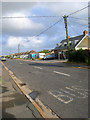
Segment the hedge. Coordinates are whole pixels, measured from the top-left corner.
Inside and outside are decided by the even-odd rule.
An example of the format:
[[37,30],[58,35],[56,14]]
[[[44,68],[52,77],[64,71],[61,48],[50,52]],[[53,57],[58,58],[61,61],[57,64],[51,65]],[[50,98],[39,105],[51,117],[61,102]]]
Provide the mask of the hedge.
[[69,59],[67,59],[71,62],[83,62],[89,64],[90,64],[90,59],[89,55],[87,55],[85,51],[81,49],[77,50],[75,50],[71,52],[69,52]]

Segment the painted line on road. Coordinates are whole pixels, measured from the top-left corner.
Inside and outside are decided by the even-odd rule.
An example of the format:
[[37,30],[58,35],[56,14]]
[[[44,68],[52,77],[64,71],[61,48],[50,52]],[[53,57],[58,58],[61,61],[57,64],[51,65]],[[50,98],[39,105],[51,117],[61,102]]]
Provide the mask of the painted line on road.
[[43,68],[35,66],[34,68],[40,69],[44,69]]
[[56,71],[52,71],[55,73],[67,76],[69,77],[71,75],[68,74]]
[[66,88],[66,89],[76,92],[80,95],[82,95],[82,97],[78,96],[78,98],[84,98],[88,97],[88,96],[84,90],[83,93],[75,90],[75,89],[67,87]]
[[17,78],[13,73],[13,72],[6,67],[2,61],[1,63],[4,67],[9,73],[10,77],[12,78],[18,87],[26,97],[34,106],[39,112],[44,119],[45,117],[45,120],[48,120],[48,118],[54,119],[52,118],[58,118],[58,120],[61,120],[60,117],[57,116],[56,113],[55,113],[48,107],[47,109],[46,107],[37,97],[36,100],[33,100],[28,94],[32,92],[33,91],[29,89],[31,88],[28,88],[27,84],[26,86],[22,86],[19,84],[23,82]]
[[67,104],[73,101],[73,98],[69,96],[62,93],[63,92],[56,91],[58,94],[57,95],[53,93],[55,92],[52,90],[48,92],[50,93],[49,94],[56,98],[57,99],[65,104]]
[[71,102],[75,99],[77,99],[77,98],[82,100],[83,99],[88,98],[87,91],[87,89],[84,89],[80,86],[71,86],[71,88],[67,87],[66,86],[63,90],[62,88],[58,90],[52,90],[48,91],[49,94],[53,96],[53,97],[66,104],[70,103]]

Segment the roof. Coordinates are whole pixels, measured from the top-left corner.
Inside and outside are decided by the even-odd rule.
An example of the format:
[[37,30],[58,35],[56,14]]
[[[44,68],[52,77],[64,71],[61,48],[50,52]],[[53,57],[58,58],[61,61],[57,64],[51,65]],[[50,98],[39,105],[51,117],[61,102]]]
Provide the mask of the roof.
[[[69,46],[70,49],[74,49],[77,44],[81,41],[84,36],[84,35],[85,34],[81,35],[69,38],[69,43],[71,40],[71,43],[74,43]],[[54,50],[59,50],[57,49],[66,50],[67,49],[67,45],[66,46],[62,46],[62,44],[66,42],[66,45],[67,43],[67,39],[65,39],[60,42],[61,44],[61,45],[56,47]],[[77,40],[77,42],[76,43],[73,41]]]
[[30,54],[33,54],[38,53],[36,51],[32,50],[31,49]]

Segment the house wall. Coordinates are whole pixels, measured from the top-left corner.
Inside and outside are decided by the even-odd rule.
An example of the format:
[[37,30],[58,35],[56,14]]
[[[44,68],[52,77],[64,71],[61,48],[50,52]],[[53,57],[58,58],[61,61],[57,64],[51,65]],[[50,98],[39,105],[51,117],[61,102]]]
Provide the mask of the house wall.
[[24,55],[20,55],[20,58],[24,58]]
[[81,48],[84,50],[86,49],[90,49],[90,39],[87,35],[81,42],[75,49],[77,50]]
[[28,58],[28,54],[27,54],[22,57],[27,58]]

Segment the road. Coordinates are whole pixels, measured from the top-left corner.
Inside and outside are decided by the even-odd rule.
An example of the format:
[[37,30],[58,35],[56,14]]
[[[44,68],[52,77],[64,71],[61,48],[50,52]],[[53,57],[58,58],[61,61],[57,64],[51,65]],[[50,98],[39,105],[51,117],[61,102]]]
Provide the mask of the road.
[[62,118],[87,118],[88,116],[88,70],[75,67],[68,65],[65,63],[58,63],[60,62],[54,63],[41,63],[28,61],[14,60],[6,60],[8,61],[4,62],[7,67],[22,81],[28,85],[28,87],[34,91],[37,91],[38,95],[38,96],[43,103],[45,105],[50,107],[56,114]]

